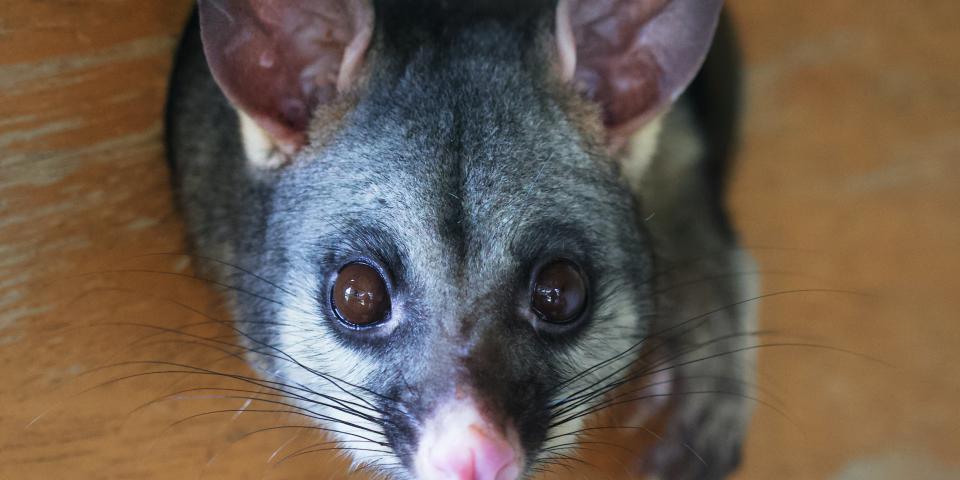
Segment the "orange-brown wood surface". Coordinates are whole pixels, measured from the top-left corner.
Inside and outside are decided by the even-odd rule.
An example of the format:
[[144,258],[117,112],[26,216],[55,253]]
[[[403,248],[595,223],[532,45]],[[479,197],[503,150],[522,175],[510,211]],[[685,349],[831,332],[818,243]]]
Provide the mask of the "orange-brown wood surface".
[[[765,293],[796,289],[833,289],[834,293],[796,293],[769,298],[760,307],[764,329],[777,332],[763,342],[819,344],[845,350],[780,346],[760,349],[761,400],[744,452],[743,479],[960,479],[960,217],[960,4],[953,0],[804,1],[730,0],[746,55],[747,100],[743,145],[730,198],[737,224],[763,266]],[[347,477],[347,462],[294,416],[263,412],[277,406],[218,397],[203,387],[237,387],[237,381],[162,372],[181,368],[137,362],[156,359],[248,375],[243,363],[223,349],[203,347],[197,337],[231,340],[218,295],[207,283],[191,278],[181,218],[172,201],[162,143],[162,110],[173,48],[190,8],[190,1],[135,1],[5,0],[0,11],[0,479],[322,479]],[[595,443],[582,462],[555,469],[549,478],[626,478],[630,456],[650,440],[622,435],[598,439],[626,444],[625,450]]]

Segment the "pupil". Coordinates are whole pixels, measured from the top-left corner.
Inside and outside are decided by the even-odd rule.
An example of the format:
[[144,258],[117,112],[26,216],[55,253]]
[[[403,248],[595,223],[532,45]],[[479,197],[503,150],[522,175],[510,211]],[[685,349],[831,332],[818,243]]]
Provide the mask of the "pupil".
[[586,288],[585,280],[577,267],[569,261],[559,260],[542,268],[538,275],[535,285],[532,303],[533,308],[546,320],[556,323],[561,323],[571,321],[581,313],[585,304]]
[[342,320],[355,325],[367,325],[381,321],[387,314],[390,304],[389,299],[384,281],[378,272],[370,266],[358,262],[345,266],[339,273],[333,289],[333,305],[337,314]]

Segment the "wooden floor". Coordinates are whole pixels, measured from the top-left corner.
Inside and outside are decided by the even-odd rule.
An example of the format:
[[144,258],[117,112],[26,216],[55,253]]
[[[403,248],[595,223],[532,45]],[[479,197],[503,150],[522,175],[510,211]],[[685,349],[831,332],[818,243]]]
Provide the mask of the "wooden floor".
[[[742,479],[960,479],[960,90],[960,4],[953,0],[802,1],[730,0],[744,43],[748,77],[745,136],[731,198],[737,225],[761,261],[766,293],[798,289],[830,289],[770,297],[760,307],[764,328],[777,332],[764,342],[820,344],[844,350],[782,346],[761,349],[761,400],[745,451]],[[197,388],[238,384],[179,373],[179,363],[244,373],[243,364],[225,353],[163,332],[173,327],[206,338],[226,333],[216,295],[202,282],[188,278],[181,221],[172,203],[163,152],[161,115],[172,50],[189,8],[188,0],[83,2],[60,0],[6,0],[0,14],[0,479],[342,479],[347,463],[295,417],[262,412],[277,407],[217,397]],[[608,451],[549,478],[625,479],[630,453]],[[244,414],[229,411],[191,418],[197,413],[247,408]],[[170,365],[130,363],[162,359]],[[291,426],[249,435],[258,428]]]

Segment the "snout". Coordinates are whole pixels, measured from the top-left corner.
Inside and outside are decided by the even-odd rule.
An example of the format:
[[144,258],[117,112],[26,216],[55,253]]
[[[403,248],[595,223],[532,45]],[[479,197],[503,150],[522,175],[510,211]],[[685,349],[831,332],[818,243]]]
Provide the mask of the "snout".
[[414,461],[418,480],[517,480],[522,472],[523,454],[514,426],[497,426],[478,408],[476,402],[469,397],[452,401],[438,408],[433,416],[425,422]]

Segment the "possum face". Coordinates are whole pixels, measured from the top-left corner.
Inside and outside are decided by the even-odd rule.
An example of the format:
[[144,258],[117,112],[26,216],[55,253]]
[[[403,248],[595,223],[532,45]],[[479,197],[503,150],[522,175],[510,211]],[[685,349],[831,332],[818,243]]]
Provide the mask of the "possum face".
[[[240,321],[271,320],[270,345],[280,353],[266,367],[288,383],[303,387],[305,407],[334,433],[357,462],[379,467],[398,478],[443,479],[516,479],[526,473],[544,453],[569,442],[583,414],[603,400],[606,386],[629,371],[654,310],[651,298],[652,257],[623,167],[606,156],[608,142],[656,114],[695,71],[699,60],[687,59],[689,73],[668,70],[686,53],[662,58],[662,42],[650,40],[663,17],[714,24],[716,7],[705,13],[702,2],[643,2],[640,9],[610,3],[605,10],[565,1],[504,16],[504,11],[448,11],[430,2],[375,4],[351,1],[277,4],[200,2],[206,54],[215,77],[245,118],[244,139],[252,169],[270,169],[271,192],[263,251],[269,257],[283,294],[272,304],[240,305]],[[609,40],[635,27],[647,35],[629,34],[631,56],[644,65],[600,63],[595,56],[576,66],[577,38],[592,38],[597,20],[615,18],[622,8],[632,9],[634,25],[622,25]],[[594,55],[612,55],[619,46],[584,43]],[[620,72],[645,73],[639,84],[619,81]],[[334,29],[322,26],[331,11],[344,16]],[[266,72],[247,81],[252,63]],[[615,108],[590,108],[623,99]]]
[[[277,309],[279,348],[316,370],[364,388],[354,391],[375,406],[377,421],[365,422],[421,478],[441,478],[475,460],[477,469],[521,468],[538,452],[563,416],[550,406],[627,362],[616,362],[577,380],[572,380],[580,371],[630,347],[644,331],[646,315],[652,313],[647,285],[651,268],[648,249],[628,190],[611,166],[583,151],[576,131],[567,128],[531,129],[526,125],[563,125],[559,109],[548,104],[540,111],[517,107],[532,104],[534,89],[512,79],[503,85],[438,102],[431,92],[394,92],[362,101],[330,145],[295,162],[282,176],[270,221],[270,243],[286,260],[285,288],[292,291],[294,308]],[[286,365],[283,374],[316,389],[332,387],[308,370]],[[470,101],[484,102],[485,113],[474,114]],[[511,97],[496,99],[494,91],[512,91]],[[391,107],[375,105],[390,97]],[[553,443],[569,443],[569,438],[557,438]],[[303,331],[317,332],[305,339]]]
[[[321,149],[306,152],[283,172],[271,218],[271,244],[288,260],[285,287],[297,293],[292,300],[299,308],[276,311],[282,327],[277,338],[280,348],[299,359],[316,359],[308,366],[377,393],[366,399],[375,405],[379,424],[370,426],[420,478],[444,478],[473,461],[477,471],[520,471],[540,450],[560,419],[552,404],[624,364],[617,361],[576,381],[570,381],[578,372],[630,347],[644,331],[644,317],[652,312],[645,280],[651,276],[649,254],[630,192],[611,163],[584,151],[580,134],[565,121],[560,106],[542,97],[531,77],[519,73],[475,83],[467,80],[497,67],[503,56],[439,65],[434,56],[424,52],[428,83],[373,79],[372,93],[349,113],[334,140]],[[299,382],[319,388],[322,381],[306,371],[284,371]],[[306,328],[321,332],[308,340],[301,335]],[[419,76],[419,61],[404,71]],[[552,443],[569,443],[569,438],[557,437]],[[456,83],[456,94],[443,93]]]

